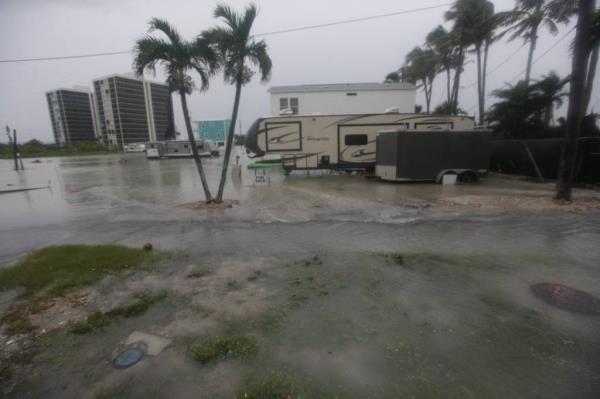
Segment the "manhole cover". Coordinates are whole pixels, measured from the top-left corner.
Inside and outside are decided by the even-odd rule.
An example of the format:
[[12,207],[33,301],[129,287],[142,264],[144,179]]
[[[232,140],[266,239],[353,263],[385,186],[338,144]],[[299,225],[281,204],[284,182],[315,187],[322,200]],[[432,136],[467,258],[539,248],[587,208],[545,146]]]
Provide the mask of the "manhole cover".
[[530,286],[533,294],[547,303],[560,309],[576,313],[590,315],[600,315],[600,300],[590,294],[564,285],[553,283],[538,283]]
[[130,367],[140,361],[144,354],[143,350],[139,348],[130,348],[123,351],[117,355],[113,361],[114,367],[118,369],[124,369]]

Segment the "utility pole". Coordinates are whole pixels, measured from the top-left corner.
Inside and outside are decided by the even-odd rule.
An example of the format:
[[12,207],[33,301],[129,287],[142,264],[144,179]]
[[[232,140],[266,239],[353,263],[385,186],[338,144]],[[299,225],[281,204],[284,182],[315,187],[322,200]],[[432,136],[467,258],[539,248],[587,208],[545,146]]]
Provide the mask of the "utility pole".
[[16,129],[13,129],[13,135],[11,139],[10,128],[7,124],[6,129],[6,133],[8,137],[9,141],[9,145],[12,141],[13,150],[14,164],[14,170],[17,171],[19,170],[18,161],[18,155],[17,142]]

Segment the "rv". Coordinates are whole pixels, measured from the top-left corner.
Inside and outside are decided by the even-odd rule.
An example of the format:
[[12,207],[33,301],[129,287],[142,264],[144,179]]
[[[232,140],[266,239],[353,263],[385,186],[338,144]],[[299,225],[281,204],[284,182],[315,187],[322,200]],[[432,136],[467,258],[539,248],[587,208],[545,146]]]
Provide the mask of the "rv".
[[280,158],[282,166],[286,171],[318,169],[354,170],[373,170],[376,162],[376,136],[379,131],[389,129],[412,131],[473,130],[475,126],[473,119],[465,116],[438,116],[415,114],[383,113],[385,114],[283,116],[258,119],[248,130],[246,140],[246,147],[251,157],[262,157],[268,154],[277,154]]
[[486,130],[424,131],[392,131],[381,131],[376,140],[376,176],[382,180],[391,181],[430,181],[441,182],[445,175],[462,182],[473,182],[487,175],[490,163],[491,151],[491,132]]

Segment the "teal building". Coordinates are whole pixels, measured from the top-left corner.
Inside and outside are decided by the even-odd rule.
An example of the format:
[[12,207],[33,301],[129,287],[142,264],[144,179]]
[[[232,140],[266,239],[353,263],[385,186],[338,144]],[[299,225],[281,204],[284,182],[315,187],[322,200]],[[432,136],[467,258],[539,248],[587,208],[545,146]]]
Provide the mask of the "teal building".
[[195,126],[196,134],[197,139],[202,140],[210,140],[216,142],[220,146],[225,145],[227,134],[229,130],[231,121],[228,119],[223,120],[214,120],[196,121],[194,122]]

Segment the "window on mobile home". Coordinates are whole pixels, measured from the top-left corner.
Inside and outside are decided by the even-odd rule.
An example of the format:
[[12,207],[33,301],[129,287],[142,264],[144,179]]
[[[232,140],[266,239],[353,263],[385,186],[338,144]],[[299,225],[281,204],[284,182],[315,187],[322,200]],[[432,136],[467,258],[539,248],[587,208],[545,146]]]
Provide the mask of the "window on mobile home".
[[367,134],[353,134],[349,135],[345,135],[345,145],[364,145],[368,144],[368,138]]
[[288,102],[288,98],[281,98],[279,99],[280,105],[280,111],[284,110],[288,108],[289,108]]
[[287,109],[291,109],[293,114],[295,115],[299,113],[299,99],[295,97],[283,97],[279,99],[280,107],[280,111],[286,110]]
[[290,107],[291,108],[294,115],[297,115],[299,112],[299,103],[298,98],[293,98],[293,97],[289,99]]

